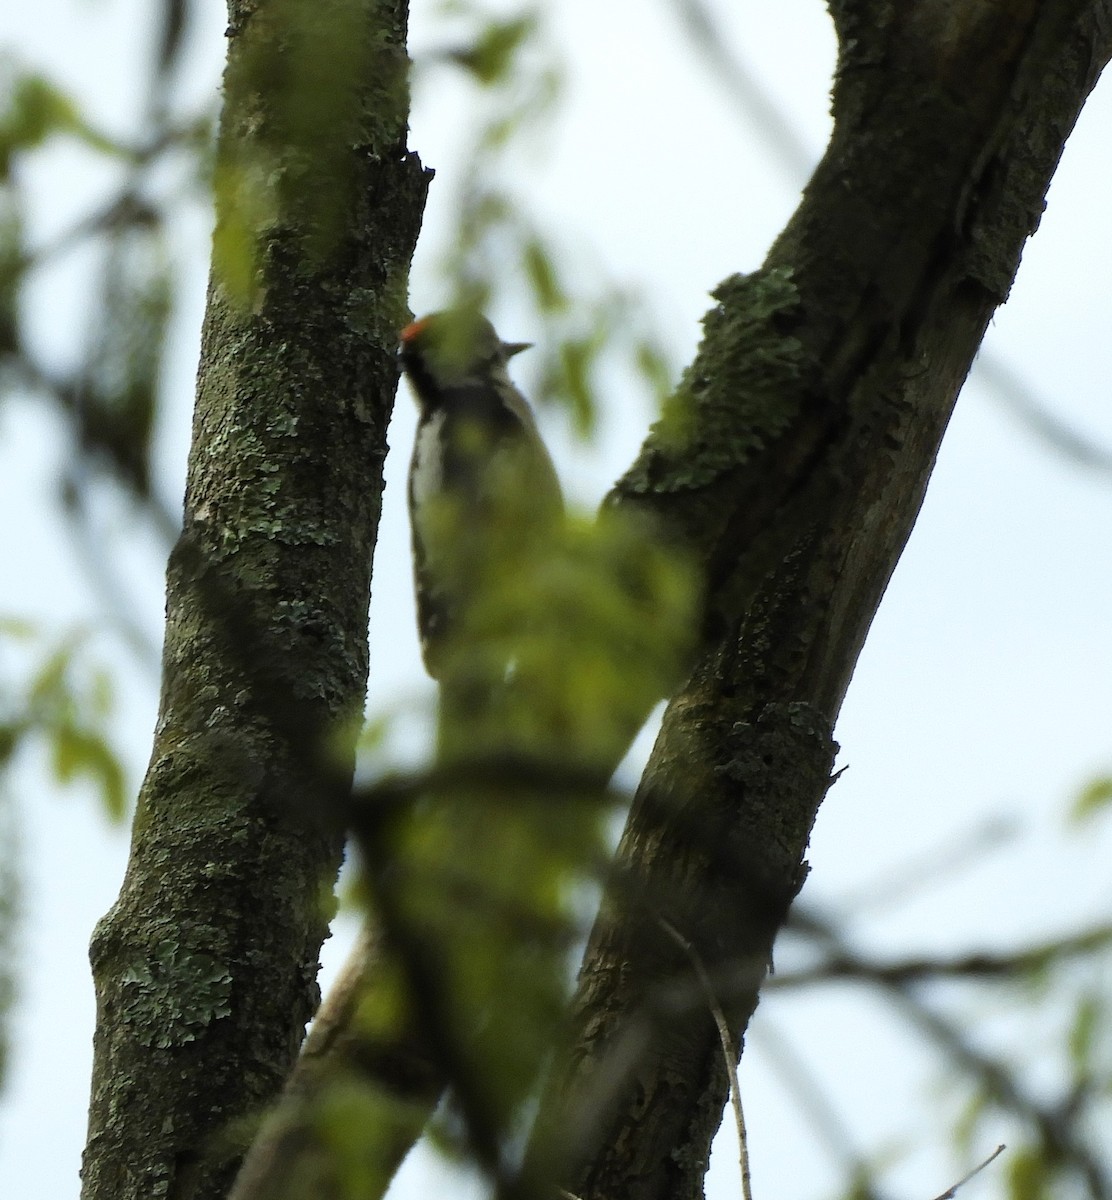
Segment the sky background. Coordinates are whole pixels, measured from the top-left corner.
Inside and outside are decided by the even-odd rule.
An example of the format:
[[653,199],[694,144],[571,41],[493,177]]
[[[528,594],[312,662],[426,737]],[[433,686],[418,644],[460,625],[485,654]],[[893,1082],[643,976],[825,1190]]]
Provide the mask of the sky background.
[[[1112,559],[1112,476],[1082,470],[1035,438],[976,372],[959,401],[920,519],[874,624],[836,730],[846,771],[829,795],[813,835],[805,900],[846,917],[853,942],[893,956],[1019,945],[1110,913],[1109,827],[1065,828],[1064,809],[1085,779],[1112,766]],[[725,43],[791,123],[796,150],[757,128],[691,50],[668,0],[567,1],[547,8],[568,81],[559,118],[522,157],[515,177],[523,200],[556,229],[572,264],[602,258],[613,282],[642,290],[678,366],[691,359],[710,288],[733,271],[754,269],[799,199],[800,157],[816,161],[825,143],[834,41],[826,11],[816,0],[716,3]],[[95,1013],[86,949],[93,922],[113,903],[126,861],[127,832],[110,828],[80,787],[60,794],[31,755],[7,782],[17,801],[25,899],[20,944],[23,985],[14,1019],[12,1068],[0,1107],[0,1196],[76,1197]],[[805,1064],[861,1150],[891,1152],[890,1192],[919,1200],[942,1191],[961,1173],[947,1153],[949,1101],[941,1066],[883,1009],[848,988],[765,998],[741,1070],[757,1195],[823,1196],[834,1188],[831,1158],[784,1084],[783,1045]],[[1067,424],[1112,448],[1112,296],[1111,84],[1095,90],[1061,161],[1041,230],[1028,246],[1013,295],[994,321],[984,346]],[[0,614],[30,615],[59,631],[103,615],[59,517],[56,482],[70,452],[66,428],[29,399],[0,409]],[[44,0],[0,11],[0,44],[62,81],[105,128],[125,135],[141,93],[151,7],[138,0]],[[413,624],[403,481],[415,415],[403,388],[390,434],[386,502],[374,573],[370,710],[408,713],[395,753],[419,749],[432,689],[421,673]],[[465,91],[442,69],[418,76],[410,143],[437,172],[414,272],[411,305],[420,313],[445,301],[436,271],[465,145]],[[187,281],[173,327],[160,446],[160,491],[179,512],[208,252],[208,216],[199,200],[174,226],[174,251]],[[580,503],[592,507],[633,456],[652,416],[636,389],[614,378],[598,446],[584,448],[557,413],[542,416],[561,474]],[[162,617],[162,551],[156,538],[105,493],[96,504],[96,537],[123,561],[119,576],[139,624],[157,645]],[[93,321],[83,288],[91,258],[80,253],[42,273],[29,296],[28,318],[42,356],[71,362]],[[84,151],[59,143],[30,174],[37,234],[45,241],[110,193],[112,177]],[[150,665],[135,664],[122,677],[116,722],[134,793],[149,753],[158,678]],[[1048,1084],[1065,1014],[1027,1023],[986,991],[961,1002],[990,1046],[1006,1048],[1022,1035],[1044,1051]],[[200,3],[181,93],[199,104],[216,90],[224,50],[222,6]],[[1000,836],[972,866],[893,891],[882,885],[921,876],[915,865],[991,826]],[[709,1196],[737,1194],[736,1153],[727,1123],[712,1168]],[[396,1186],[399,1195],[429,1195],[437,1177],[431,1154],[415,1154]],[[414,0],[413,43],[416,53],[445,45],[432,5]],[[526,341],[536,332],[513,310],[492,313],[504,337]],[[325,950],[333,973],[352,931],[345,925]],[[1019,1135],[1005,1120],[977,1153]],[[625,770],[632,780],[651,740],[644,735]],[[525,355],[513,367],[528,394],[531,367]],[[988,1173],[973,1186],[986,1196],[1001,1185]],[[104,636],[100,649],[119,658],[119,642]]]

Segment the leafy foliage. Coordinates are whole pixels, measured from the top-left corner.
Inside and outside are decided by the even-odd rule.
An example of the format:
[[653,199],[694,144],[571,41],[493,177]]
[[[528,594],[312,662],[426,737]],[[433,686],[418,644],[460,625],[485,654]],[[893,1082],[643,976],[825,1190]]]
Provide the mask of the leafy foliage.
[[24,683],[12,677],[0,680],[0,766],[7,766],[19,751],[34,742],[45,748],[56,780],[63,785],[81,780],[93,784],[105,812],[113,821],[122,819],[125,809],[125,775],[119,758],[110,741],[109,720],[112,710],[112,682],[107,670],[91,661],[87,633],[78,631],[50,645],[29,623],[8,619],[0,623],[0,636],[10,641],[18,641],[38,652],[39,664]]
[[581,261],[530,212],[514,183],[523,151],[533,153],[544,143],[563,96],[563,72],[540,8],[529,8],[510,16],[493,16],[476,4],[459,0],[446,8],[463,33],[452,49],[415,65],[415,87],[435,85],[437,69],[461,67],[475,87],[475,115],[461,159],[463,167],[458,199],[440,261],[450,308],[488,311],[508,302],[531,313],[538,330],[539,368],[531,396],[541,406],[552,405],[566,410],[579,437],[592,437],[600,411],[599,382],[608,366],[639,383],[658,407],[669,393],[674,372],[640,291],[609,282],[597,254]]
[[54,135],[69,135],[97,152],[126,158],[126,148],[93,127],[84,116],[77,102],[62,88],[42,74],[21,68],[10,58],[0,59],[0,181],[8,178],[14,156],[18,153],[38,148]]
[[[19,757],[42,750],[56,782],[64,787],[80,781],[92,785],[104,812],[113,821],[123,820],[125,808],[125,774],[109,732],[113,690],[109,673],[90,658],[87,635],[79,632],[52,642],[26,620],[0,619],[0,758],[0,1084],[4,1082],[7,1053],[7,1017],[16,992],[16,956],[14,945],[19,913],[18,838],[9,771]],[[12,665],[20,657],[29,665],[22,672]]]
[[584,889],[597,887],[607,859],[607,828],[616,803],[606,781],[651,707],[673,684],[687,651],[694,606],[691,573],[636,526],[608,511],[594,521],[573,517],[524,530],[515,512],[486,514],[481,555],[467,531],[468,514],[444,509],[440,536],[460,547],[459,571],[467,573],[475,603],[465,610],[441,676],[437,774],[399,803],[383,806],[384,793],[371,789],[355,822],[363,851],[372,913],[397,957],[401,1003],[378,1003],[378,1021],[417,1022],[454,1099],[438,1126],[438,1144],[459,1161],[478,1164],[493,1181],[511,1179],[520,1168],[518,1141],[565,1006],[575,951],[584,936],[580,921]]

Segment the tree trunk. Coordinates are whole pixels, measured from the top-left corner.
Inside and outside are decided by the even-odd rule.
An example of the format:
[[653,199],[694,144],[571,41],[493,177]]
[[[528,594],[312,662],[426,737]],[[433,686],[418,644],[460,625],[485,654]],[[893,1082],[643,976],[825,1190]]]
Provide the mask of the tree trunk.
[[294,0],[231,0],[225,98],[215,176],[218,212],[182,532],[169,564],[161,704],[153,752],[136,813],[130,862],[119,899],[95,931],[92,952],[98,1007],[89,1133],[83,1171],[86,1200],[224,1197],[235,1174],[249,1117],[272,1099],[287,1075],[319,997],[315,978],[342,846],[337,797],[346,794],[368,673],[366,631],[372,553],[379,519],[386,429],[396,387],[395,332],[404,322],[408,266],[423,207],[427,176],[405,147],[407,108],[404,4],[345,0],[305,7]]

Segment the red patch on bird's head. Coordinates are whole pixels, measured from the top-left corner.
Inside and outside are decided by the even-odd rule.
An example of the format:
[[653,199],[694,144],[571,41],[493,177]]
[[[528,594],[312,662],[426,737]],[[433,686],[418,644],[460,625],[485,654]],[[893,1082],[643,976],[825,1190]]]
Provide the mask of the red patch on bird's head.
[[430,318],[426,317],[412,322],[400,331],[399,338],[403,345],[407,345],[413,343],[424,332],[428,329],[430,322]]

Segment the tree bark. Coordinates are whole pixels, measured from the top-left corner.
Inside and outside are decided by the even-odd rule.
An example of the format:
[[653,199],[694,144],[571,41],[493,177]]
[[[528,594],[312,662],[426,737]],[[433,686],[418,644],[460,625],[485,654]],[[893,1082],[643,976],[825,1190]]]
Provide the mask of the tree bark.
[[423,207],[428,176],[406,148],[405,4],[342,0],[306,7],[290,0],[231,0],[229,54],[216,174],[218,220],[199,375],[182,533],[169,564],[162,694],[153,752],[135,817],[130,861],[119,899],[97,928],[91,945],[98,1009],[89,1133],[82,1174],[86,1200],[225,1197],[235,1173],[247,1130],[241,1126],[281,1088],[318,1000],[316,973],[343,841],[336,817],[349,783],[368,670],[366,632],[372,553],[379,521],[386,428],[397,383],[395,332],[404,322],[408,267]]
[[681,386],[683,421],[665,419],[611,499],[616,505],[649,511],[676,540],[695,551],[707,579],[707,634],[692,677],[671,702],[623,837],[614,882],[588,948],[574,1005],[566,1060],[542,1108],[534,1154],[581,1200],[697,1197],[727,1092],[727,1070],[698,961],[741,1044],[782,921],[807,872],[804,856],[814,817],[832,779],[833,726],[871,620],[915,520],[947,421],[992,312],[1005,299],[1068,133],[1112,48],[1112,8],[1107,0],[927,0],[901,5],[845,0],[831,4],[841,48],[833,102],[835,133],[798,209],[758,274],[722,284],[697,358]]
[[[443,1079],[433,1066],[424,1041],[410,1028],[391,1029],[389,1038],[371,1035],[360,1007],[381,997],[394,969],[378,931],[368,922],[344,969],[316,1015],[280,1101],[270,1111],[248,1151],[228,1200],[303,1200],[307,1197],[345,1195],[356,1187],[365,1198],[383,1194],[435,1108],[443,1088]],[[338,1126],[355,1132],[337,1136]]]

